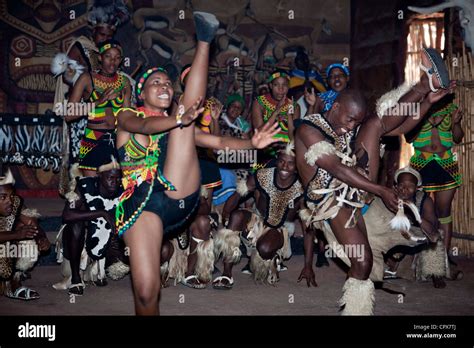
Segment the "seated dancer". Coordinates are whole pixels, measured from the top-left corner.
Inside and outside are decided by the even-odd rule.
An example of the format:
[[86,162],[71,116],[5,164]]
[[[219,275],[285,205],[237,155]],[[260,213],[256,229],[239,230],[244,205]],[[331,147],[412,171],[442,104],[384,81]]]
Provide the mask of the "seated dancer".
[[[281,130],[276,137],[284,142],[289,142],[293,139],[294,129],[294,121],[300,117],[300,111],[299,106],[287,97],[289,86],[289,81],[290,77],[287,73],[280,71],[276,71],[270,75],[267,81],[271,93],[257,96],[252,106],[252,125],[254,129],[260,129],[264,124],[269,123],[278,122]],[[281,144],[277,144],[264,150],[263,153],[259,152],[259,164],[266,165],[269,161],[274,160],[277,156],[277,151],[284,146]]]
[[[219,120],[221,135],[225,136],[229,136],[241,139],[248,139],[250,136],[251,126],[242,115],[245,108],[245,100],[240,94],[233,94],[228,96],[226,102],[226,109],[221,114]],[[213,193],[213,202],[215,206],[222,206],[229,197],[235,192],[237,179],[246,179],[250,170],[248,160],[244,164],[238,160],[228,163],[219,160],[218,157],[219,164],[219,168],[223,182],[222,187]]]
[[[369,242],[374,253],[374,264],[370,278],[375,281],[381,281],[384,274],[383,260],[396,249],[403,253],[411,249],[410,254],[418,252],[420,248],[414,248],[421,244],[421,251],[415,257],[415,274],[417,280],[432,280],[434,288],[445,288],[444,278],[451,279],[457,279],[459,272],[452,272],[447,261],[447,253],[445,249],[442,235],[444,234],[437,219],[434,203],[430,196],[421,190],[422,180],[421,174],[411,167],[404,167],[395,172],[396,190],[403,201],[413,203],[417,211],[407,216],[412,220],[408,230],[401,229],[398,234],[391,228],[390,222],[395,215],[387,210],[376,198],[372,203],[364,217],[367,227]],[[399,247],[409,245],[410,249]],[[420,219],[412,218],[419,214]],[[397,272],[391,272],[392,278]]]
[[[0,294],[13,299],[26,300],[40,299],[38,292],[22,285],[21,282],[28,278],[27,272],[31,270],[38,259],[40,252],[49,250],[50,244],[43,230],[39,227],[37,219],[39,215],[35,209],[27,209],[19,196],[15,194],[13,186],[15,182],[11,171],[7,170],[5,175],[0,176],[0,248],[2,251],[2,256],[0,256]],[[10,251],[13,253],[9,256]]]
[[[91,281],[98,286],[107,286],[106,274],[118,267],[122,262],[116,265],[117,260],[108,263],[106,271],[106,260],[108,256],[113,234],[115,229],[115,211],[121,191],[120,186],[121,172],[117,161],[112,157],[112,161],[99,167],[97,171],[98,175],[91,177],[79,177],[79,172],[75,164],[71,170],[71,184],[70,191],[66,195],[67,201],[62,215],[64,224],[58,237],[62,243],[62,256],[67,260],[63,260],[63,280],[53,286],[56,290],[68,289],[69,294],[83,296],[85,285],[80,270],[85,271],[84,280]],[[121,278],[112,272],[112,279]],[[125,248],[118,248],[123,255]],[[121,277],[127,273],[127,266],[125,270]]]
[[[92,103],[94,107],[88,116],[88,122],[81,143],[79,159],[79,167],[83,172],[85,176],[95,176],[97,170],[100,166],[109,162],[111,156],[118,157],[115,146],[116,136],[116,112],[122,107],[130,107],[131,87],[128,78],[122,73],[118,71],[123,58],[121,45],[116,40],[109,40],[102,43],[99,48],[100,70],[91,73],[87,72],[81,75],[74,87],[68,103],[78,103],[82,100]],[[65,116],[68,122],[84,116],[78,110]]]
[[251,130],[251,126],[247,120],[241,115],[244,111],[245,107],[245,100],[241,95],[237,94],[233,94],[228,96],[225,105],[225,109],[220,115],[219,122],[219,126],[221,131],[221,135],[230,136],[240,138],[248,138],[248,134]]
[[[136,110],[126,108],[118,112],[118,123],[117,144],[123,175],[124,192],[121,197],[116,215],[117,232],[124,240],[130,252],[130,263],[134,293],[136,313],[140,315],[155,315],[159,313],[158,302],[161,287],[160,258],[163,236],[183,226],[196,210],[199,201],[200,183],[200,170],[195,146],[223,149],[228,145],[223,139],[206,133],[195,127],[193,122],[204,109],[199,107],[206,90],[210,42],[214,39],[219,23],[213,14],[194,12],[194,18],[196,25],[197,45],[185,92],[179,106],[173,110],[171,118],[165,113],[172,103],[173,93],[171,80],[163,68],[149,68],[137,82],[137,97],[144,105]],[[229,140],[239,142],[235,148],[249,148],[252,143],[260,149],[274,142],[273,135],[278,132],[277,125],[269,125],[256,135],[252,141]]]
[[331,107],[339,93],[348,87],[350,73],[348,67],[339,63],[335,63],[328,66],[326,70],[327,80],[329,90],[325,92],[321,92],[316,97],[313,87],[310,91],[305,89],[305,98],[308,105],[307,115],[318,113],[326,113]]
[[[372,118],[364,123],[356,138],[357,159],[363,167],[369,169],[369,180],[359,173],[364,169],[356,170],[356,157],[352,154],[351,143],[356,129],[365,119],[365,103],[360,92],[347,89],[339,93],[334,103],[324,117],[318,114],[306,116],[297,126],[296,137],[296,148],[298,171],[305,187],[305,201],[311,212],[309,217],[306,213],[304,219],[323,231],[328,241],[335,239],[345,248],[356,244],[364,253],[363,257],[356,255],[350,255],[351,266],[340,303],[344,308],[342,314],[373,314],[374,290],[372,281],[368,279],[372,265],[372,253],[365,232],[364,222],[358,209],[364,207],[363,191],[380,196],[389,209],[396,211],[398,206],[398,197],[388,188],[374,184],[374,177],[378,171],[380,135],[393,130],[400,131],[419,119],[415,117],[398,116],[382,118],[383,114],[398,102],[422,102],[420,108],[421,116],[427,111],[432,102],[448,93],[446,89],[435,95],[431,90],[441,87],[447,88],[449,81],[439,75],[445,69],[444,65],[438,66],[431,60],[432,66],[429,70],[429,82],[425,75],[415,87],[396,91],[398,93],[388,105],[382,105],[381,118]],[[435,54],[426,50],[427,56],[433,59]],[[432,78],[434,72],[438,75],[434,82]]]
[[[212,213],[213,197],[213,192],[215,188],[221,186],[222,182],[219,166],[214,154],[209,147],[198,146],[197,150],[201,175],[201,190],[200,199],[197,211],[197,215],[193,220],[189,228],[191,237],[187,268],[185,272],[185,278],[180,280],[180,283],[186,286],[197,289],[203,289],[212,278],[212,273],[214,261],[209,255],[212,255],[213,245],[213,241],[211,237],[211,229],[216,229],[218,224],[218,214]],[[199,131],[198,135],[200,138],[204,134],[210,134],[217,136],[220,131],[218,121],[222,108],[222,104],[216,99],[211,97],[205,101],[204,111],[196,121],[196,127]],[[221,140],[221,149],[226,149],[253,148],[258,139],[258,131],[256,138],[255,136],[250,140],[241,140],[230,137],[219,137]],[[181,74],[181,87],[185,92],[191,66],[184,68]],[[180,249],[186,249],[185,242],[186,238],[182,232],[178,237],[179,244]],[[196,137],[196,143],[199,144],[200,139]]]
[[[239,237],[242,233],[242,240],[247,248],[247,253],[250,258],[250,271],[254,276],[254,280],[274,284],[278,279],[278,267],[284,259],[288,259],[291,255],[290,238],[294,231],[294,226],[292,222],[297,216],[296,212],[300,204],[303,191],[301,184],[298,180],[293,143],[291,142],[278,154],[276,168],[264,168],[259,170],[245,181],[240,181],[237,187],[237,192],[227,200],[223,212],[223,221],[228,221],[226,228],[219,230],[215,237],[215,248],[217,257],[222,255],[224,262],[224,270],[222,275],[213,280],[213,288],[218,289],[231,289],[234,283],[232,275],[233,264],[239,261],[241,255]],[[250,210],[244,209],[238,210],[238,205],[243,198],[248,198],[251,193],[255,198],[255,209]]]
[[410,165],[420,172],[423,182],[423,191],[434,194],[434,201],[441,228],[444,232],[445,246],[449,253],[452,235],[452,224],[451,207],[457,188],[462,184],[462,180],[457,160],[452,150],[453,143],[459,144],[462,140],[464,135],[461,125],[462,113],[458,107],[453,101],[454,95],[450,95],[442,99],[431,108],[427,119],[415,130],[417,134],[413,142],[415,152],[410,161]]

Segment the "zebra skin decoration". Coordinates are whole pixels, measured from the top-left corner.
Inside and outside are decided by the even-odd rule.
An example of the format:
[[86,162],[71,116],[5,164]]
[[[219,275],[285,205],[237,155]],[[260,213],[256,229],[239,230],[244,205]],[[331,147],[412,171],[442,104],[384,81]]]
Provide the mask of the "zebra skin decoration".
[[2,163],[8,163],[18,165],[25,165],[35,168],[40,168],[44,170],[51,170],[56,173],[59,171],[61,162],[62,120],[52,114],[39,115],[0,114],[0,159]]

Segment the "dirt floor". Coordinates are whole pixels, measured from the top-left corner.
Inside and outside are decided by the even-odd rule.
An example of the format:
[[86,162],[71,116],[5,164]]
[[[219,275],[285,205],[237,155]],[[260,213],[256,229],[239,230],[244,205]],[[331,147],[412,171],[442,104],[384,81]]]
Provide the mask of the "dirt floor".
[[[215,290],[210,286],[202,290],[191,289],[182,285],[172,286],[163,290],[160,305],[162,315],[336,315],[338,311],[337,304],[345,278],[344,272],[331,260],[330,267],[315,269],[318,288],[308,288],[304,283],[296,283],[303,264],[303,255],[295,255],[287,263],[288,271],[280,273],[280,280],[274,287],[257,284],[247,275],[240,273],[245,261],[236,266],[234,274],[235,284],[231,291]],[[60,266],[52,264],[38,266],[31,272],[32,277],[23,284],[38,291],[42,297],[38,300],[26,302],[0,297],[0,315],[134,315],[133,301],[130,278],[128,277],[120,281],[109,280],[109,286],[103,287],[87,286],[82,297],[70,298],[66,291],[57,291],[52,288],[52,284],[60,280]],[[405,297],[376,289],[376,315],[474,315],[474,304],[472,300],[474,292],[474,259],[456,258],[464,274],[464,279],[454,282],[448,280],[446,289],[435,289],[430,282],[422,283],[406,279],[392,280],[384,286],[405,293]],[[58,200],[28,200],[29,207],[38,207],[44,216],[59,216],[63,202]],[[53,240],[55,233],[49,230],[48,235]],[[217,264],[218,268],[222,269],[222,264]]]

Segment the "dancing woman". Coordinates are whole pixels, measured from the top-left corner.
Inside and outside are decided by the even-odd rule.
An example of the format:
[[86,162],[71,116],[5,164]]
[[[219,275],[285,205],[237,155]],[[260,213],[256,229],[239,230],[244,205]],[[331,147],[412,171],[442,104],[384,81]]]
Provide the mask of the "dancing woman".
[[226,146],[238,148],[264,147],[275,141],[272,137],[278,130],[276,126],[269,125],[250,140],[226,139],[201,132],[192,123],[203,109],[199,107],[206,90],[208,70],[209,48],[219,24],[214,15],[195,11],[194,17],[198,42],[185,93],[178,107],[173,110],[170,118],[165,111],[171,106],[173,93],[171,80],[163,68],[150,68],[137,82],[137,96],[144,105],[136,110],[126,108],[120,111],[118,117],[117,145],[123,173],[124,193],[121,197],[116,216],[117,233],[122,236],[129,250],[136,314],[141,315],[159,315],[158,302],[161,286],[160,273],[160,251],[164,235],[182,226],[193,213],[199,203],[200,173],[196,145],[220,149]]

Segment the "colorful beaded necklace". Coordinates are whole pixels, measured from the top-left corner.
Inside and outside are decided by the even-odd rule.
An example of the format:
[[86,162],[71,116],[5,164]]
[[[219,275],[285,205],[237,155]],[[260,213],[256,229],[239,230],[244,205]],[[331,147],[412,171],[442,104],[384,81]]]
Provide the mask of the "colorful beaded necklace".
[[110,88],[112,88],[117,92],[121,91],[125,86],[125,78],[122,74],[116,73],[112,77],[108,77],[103,75],[99,73],[96,73],[94,77],[94,85],[96,90],[100,92],[102,92]]

